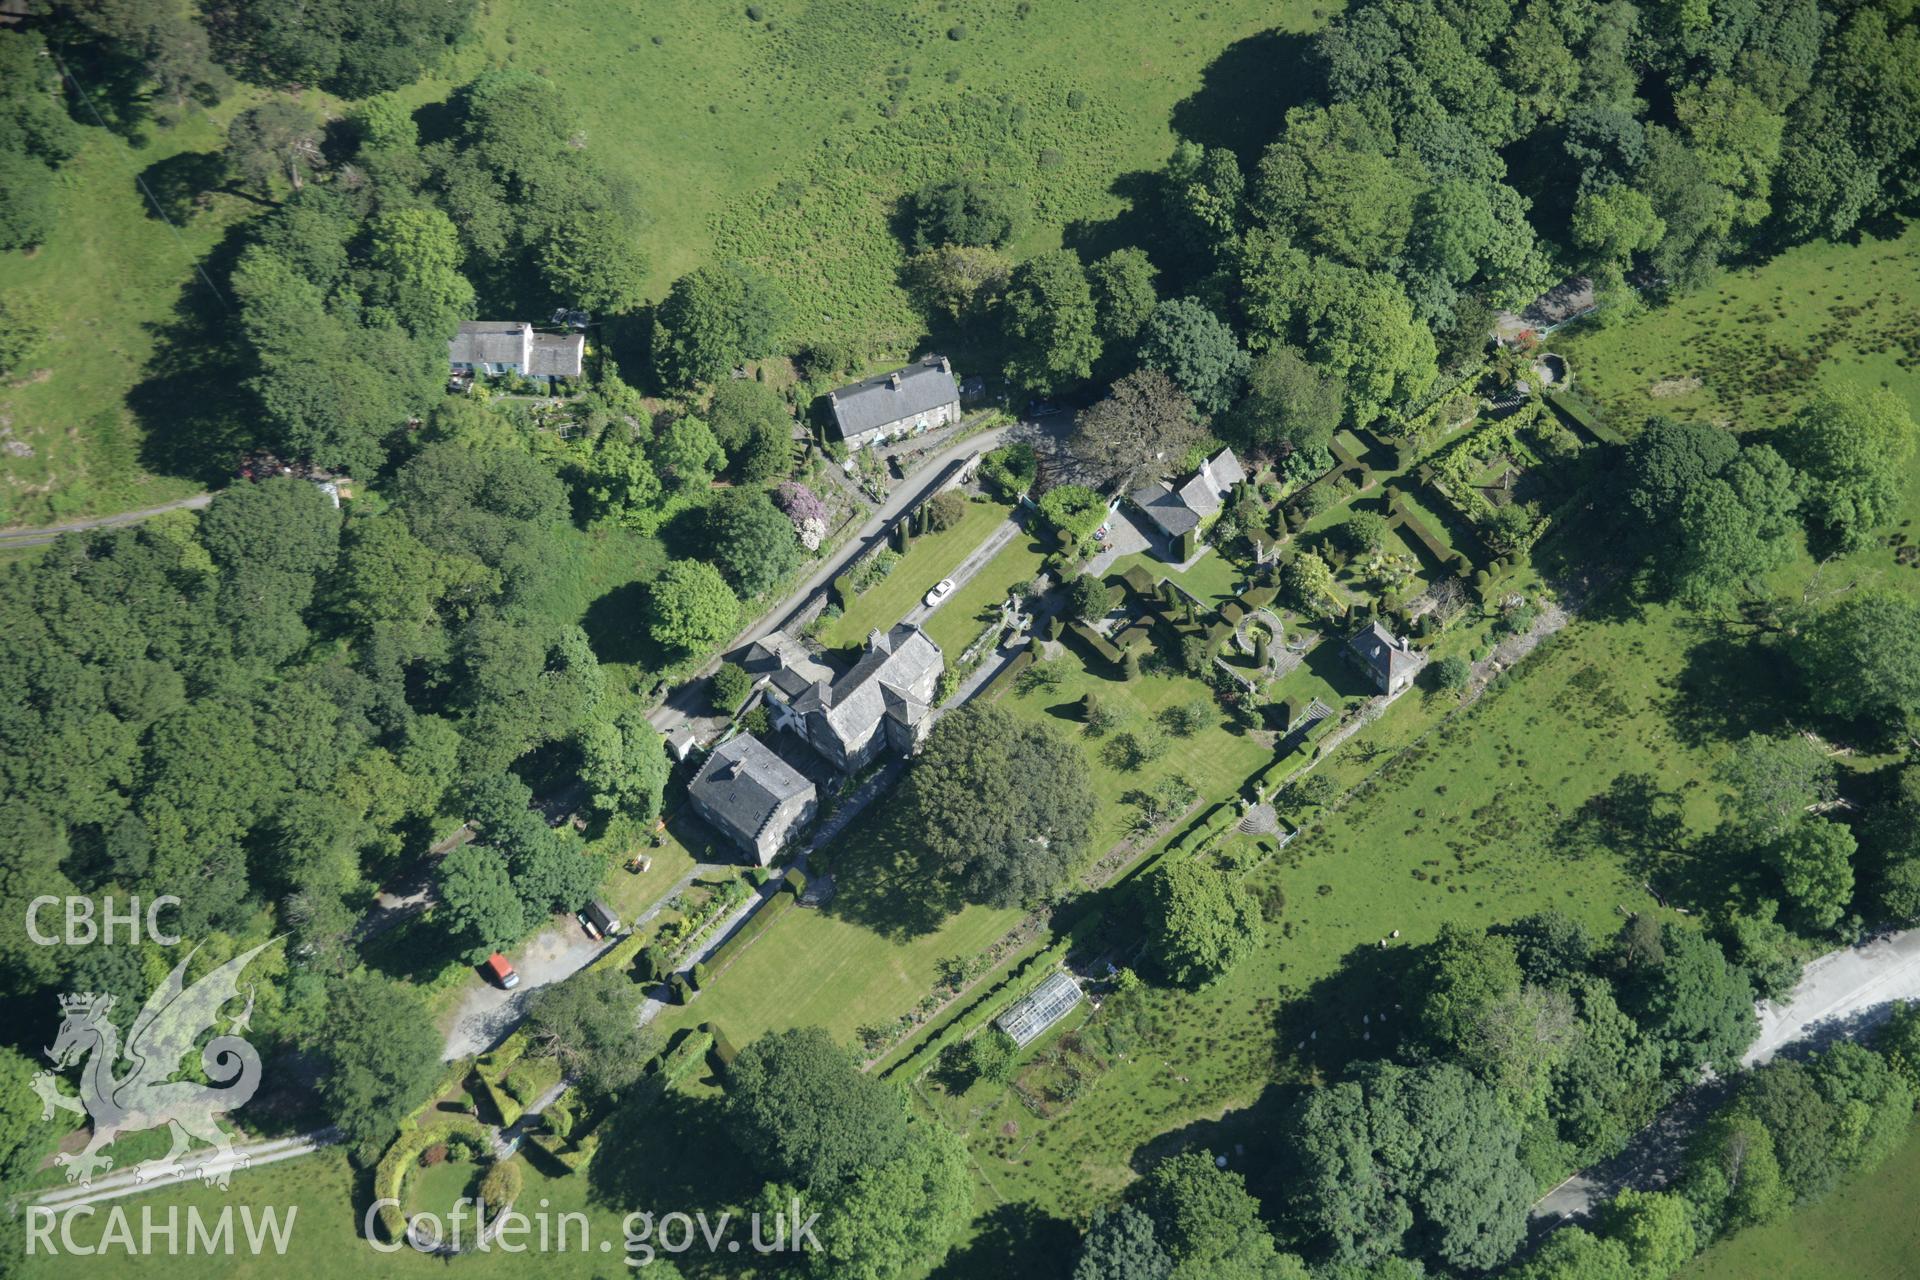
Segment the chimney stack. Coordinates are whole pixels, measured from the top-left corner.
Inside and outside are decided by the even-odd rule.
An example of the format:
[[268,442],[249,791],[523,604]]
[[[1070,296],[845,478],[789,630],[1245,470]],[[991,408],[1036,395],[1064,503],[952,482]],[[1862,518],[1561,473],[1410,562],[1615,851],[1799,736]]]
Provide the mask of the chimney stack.
[[901,378],[899,372],[896,371],[888,375],[888,382],[891,389],[898,390],[901,385]]

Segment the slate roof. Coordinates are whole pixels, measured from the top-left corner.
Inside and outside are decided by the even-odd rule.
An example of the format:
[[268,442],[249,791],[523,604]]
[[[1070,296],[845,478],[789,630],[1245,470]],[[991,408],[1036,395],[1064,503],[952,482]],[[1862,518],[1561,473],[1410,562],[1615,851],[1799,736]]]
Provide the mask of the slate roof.
[[1400,675],[1419,666],[1419,657],[1376,619],[1355,635],[1349,642],[1351,650],[1368,670],[1373,673],[1383,688],[1389,688]]
[[461,323],[449,346],[449,362],[453,364],[513,364],[526,374],[577,377],[581,372],[585,336],[579,333],[559,334],[535,333],[527,321],[471,321]]
[[912,365],[828,392],[839,435],[844,440],[959,400],[959,393],[949,362],[945,356],[931,355]]
[[460,323],[455,337],[450,342],[450,362],[465,364],[492,364],[509,363],[524,366],[531,327],[524,321],[469,321]]
[[820,661],[801,643],[779,629],[748,646],[740,664],[751,676],[770,676],[770,682],[790,703],[809,688],[822,682],[831,683],[835,674],[832,668]]
[[783,803],[799,794],[813,792],[813,784],[751,734],[741,734],[714,749],[689,787],[689,794],[697,799],[708,813],[751,842]]
[[1197,472],[1177,488],[1160,480],[1133,492],[1130,499],[1169,536],[1177,538],[1219,512],[1224,497],[1234,486],[1245,479],[1244,469],[1230,448],[1225,448],[1202,464]]
[[791,701],[792,709],[801,716],[824,718],[828,730],[847,748],[863,742],[874,725],[889,717],[911,728],[929,715],[933,690],[945,662],[941,649],[917,626],[903,622],[887,632],[872,632],[867,650],[855,666],[836,680],[816,679]]
[[572,378],[581,375],[585,335],[577,333],[563,334],[533,334],[526,371],[532,375],[547,375]]

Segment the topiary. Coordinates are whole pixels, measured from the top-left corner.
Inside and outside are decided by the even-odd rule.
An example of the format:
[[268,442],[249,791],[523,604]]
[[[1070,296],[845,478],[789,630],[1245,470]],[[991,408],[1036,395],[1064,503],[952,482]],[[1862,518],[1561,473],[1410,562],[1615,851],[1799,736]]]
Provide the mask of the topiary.
[[480,1199],[486,1206],[503,1208],[513,1203],[521,1193],[525,1182],[517,1160],[496,1161],[483,1177],[479,1189]]

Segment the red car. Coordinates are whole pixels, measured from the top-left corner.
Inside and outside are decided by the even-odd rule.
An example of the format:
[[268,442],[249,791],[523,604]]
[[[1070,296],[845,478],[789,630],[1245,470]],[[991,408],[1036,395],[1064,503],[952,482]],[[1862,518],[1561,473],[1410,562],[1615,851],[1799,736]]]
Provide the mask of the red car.
[[488,957],[483,967],[488,976],[492,979],[504,990],[510,990],[517,986],[521,977],[501,953],[495,952]]

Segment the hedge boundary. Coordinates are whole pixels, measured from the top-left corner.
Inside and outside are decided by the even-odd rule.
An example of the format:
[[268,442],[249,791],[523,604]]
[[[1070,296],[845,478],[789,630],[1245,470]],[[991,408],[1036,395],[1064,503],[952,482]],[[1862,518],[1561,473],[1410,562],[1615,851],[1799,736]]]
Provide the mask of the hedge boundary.
[[421,1154],[430,1147],[456,1133],[464,1133],[472,1137],[484,1151],[486,1144],[485,1128],[471,1118],[455,1115],[433,1125],[401,1133],[376,1165],[374,1177],[375,1200],[390,1200],[395,1203],[381,1204],[376,1217],[390,1242],[402,1241],[408,1226],[403,1209],[405,1180]]

